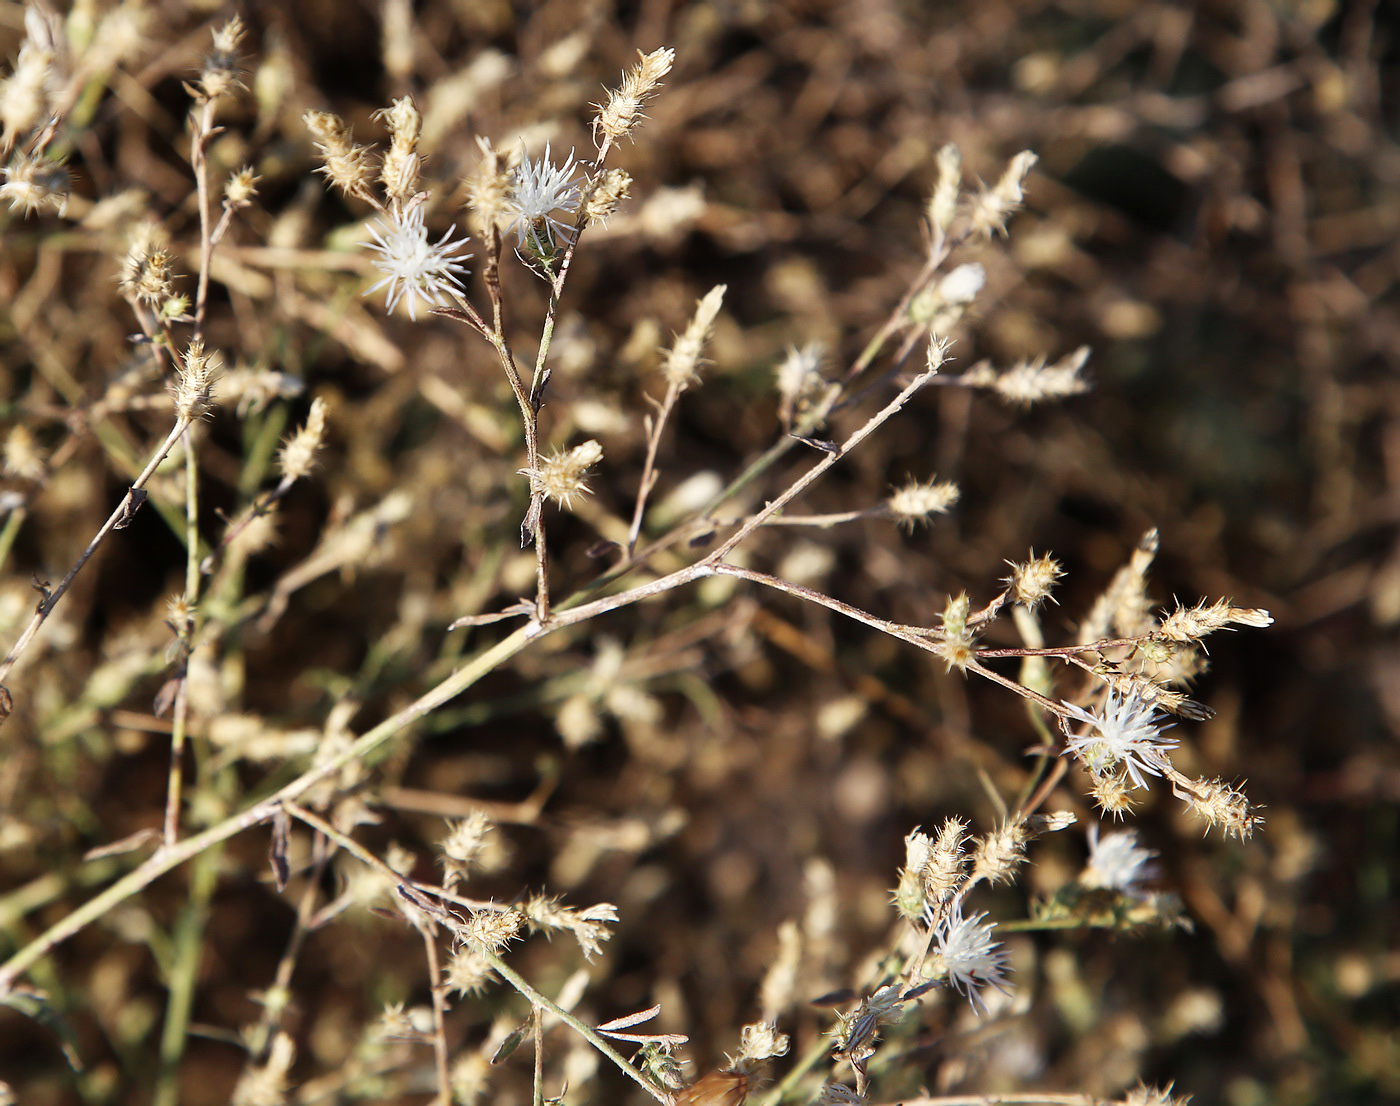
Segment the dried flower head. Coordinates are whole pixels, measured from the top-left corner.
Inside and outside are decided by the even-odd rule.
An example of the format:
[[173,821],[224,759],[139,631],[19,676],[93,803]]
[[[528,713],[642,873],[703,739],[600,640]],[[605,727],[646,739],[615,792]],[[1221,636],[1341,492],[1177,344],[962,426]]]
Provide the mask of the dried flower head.
[[576,168],[572,149],[563,166],[555,166],[551,160],[551,150],[547,144],[543,157],[535,163],[524,154],[512,177],[511,188],[503,206],[515,216],[507,230],[516,233],[519,245],[545,256],[552,255],[572,233],[573,227],[553,215],[555,211],[577,212],[580,200],[580,185],[573,178]]
[[1011,600],[1033,610],[1047,599],[1053,600],[1051,592],[1055,584],[1064,574],[1061,564],[1047,554],[1037,558],[1032,549],[1025,564],[1007,561],[1013,572],[1003,580],[1008,586]]
[[949,598],[942,615],[942,638],[938,643],[935,651],[946,660],[949,672],[955,668],[960,671],[964,670],[974,657],[975,634],[968,624],[968,617],[970,613],[970,599],[964,591],[957,596]]
[[979,839],[974,854],[973,870],[969,882],[985,881],[991,883],[1010,882],[1016,870],[1024,860],[1025,849],[1031,837],[1024,822],[1017,820],[1007,822]]
[[220,96],[243,88],[239,63],[238,48],[245,34],[244,24],[237,14],[212,32],[212,48],[204,59],[197,87],[190,90],[196,97],[207,100],[214,100]]
[[257,193],[256,185],[261,179],[250,166],[245,165],[230,177],[224,188],[224,206],[231,210],[237,210],[250,206]]
[[1234,607],[1225,599],[1209,605],[1203,600],[1195,606],[1188,608],[1180,606],[1162,621],[1158,633],[1167,640],[1179,642],[1192,642],[1235,623],[1262,629],[1272,624],[1273,619],[1267,610]]
[[[660,86],[661,79],[669,72],[674,61],[674,49],[662,48],[647,54],[641,54],[636,65],[623,76],[620,87],[616,90],[609,90],[607,103],[600,106],[594,121],[594,142],[601,149],[604,143],[615,141],[630,134],[645,116],[641,110],[646,101]],[[600,142],[599,131],[604,137]]]
[[1175,791],[1178,796],[1186,800],[1195,812],[1205,819],[1210,827],[1222,826],[1225,834],[1243,840],[1250,838],[1255,828],[1264,821],[1242,790],[1216,778],[1209,780],[1193,780],[1188,791],[1178,781]]
[[958,485],[952,481],[934,482],[921,482],[912,480],[903,487],[895,490],[886,501],[885,509],[905,530],[912,531],[917,525],[930,523],[930,515],[945,513],[958,502],[961,493]]
[[147,306],[157,306],[174,296],[170,255],[164,244],[164,233],[155,223],[141,223],[133,233],[130,245],[124,261],[119,287],[130,299]]
[[1176,747],[1178,741],[1163,736],[1162,731],[1170,726],[1161,722],[1154,706],[1139,695],[1121,697],[1110,689],[1101,712],[1091,712],[1067,702],[1063,704],[1073,718],[1090,726],[1088,733],[1068,736],[1066,752],[1074,754],[1096,777],[1118,770],[1125,771],[1138,788],[1147,787],[1145,775],[1161,775],[1160,762],[1167,750]]
[[283,480],[287,484],[306,477],[314,470],[316,456],[323,443],[328,409],[324,398],[316,397],[312,402],[306,423],[293,434],[282,446],[278,458]]
[[394,100],[391,107],[376,112],[375,118],[385,122],[390,134],[390,148],[382,162],[380,176],[387,197],[398,205],[406,204],[418,191],[420,160],[415,152],[422,129],[422,118],[410,96]]
[[602,447],[594,440],[589,440],[569,450],[541,457],[537,471],[520,470],[521,474],[530,478],[533,491],[560,504],[565,509],[571,509],[574,499],[591,492],[584,480],[587,470],[600,461],[603,455]]
[[34,23],[9,76],[0,81],[0,153],[12,149],[22,135],[26,134],[38,124],[48,111],[48,89],[54,69],[55,50],[45,41],[47,37],[36,8],[26,7],[26,25],[31,22],[29,12],[35,11]]
[[3,450],[3,470],[5,474],[29,481],[40,481],[47,472],[46,455],[36,440],[30,427],[23,423],[17,423],[12,428],[6,438]]
[[962,160],[960,151],[956,145],[949,143],[940,148],[936,157],[937,177],[927,208],[928,219],[937,239],[946,236],[957,210],[957,203],[961,188],[961,170]]
[[176,370],[176,377],[172,390],[177,416],[184,421],[191,421],[203,417],[213,405],[213,390],[223,361],[217,352],[206,355],[202,341],[195,340],[190,342]]
[[511,941],[518,937],[525,920],[519,911],[512,909],[493,910],[481,909],[473,912],[461,931],[461,935],[472,947],[491,952],[499,952]]
[[1008,402],[1028,408],[1039,402],[1061,399],[1088,391],[1088,384],[1080,374],[1091,350],[1085,345],[1053,364],[1047,364],[1045,358],[1023,361],[1003,372],[998,372],[987,362],[980,363],[958,378],[963,385],[991,390]]
[[628,198],[633,178],[625,170],[614,168],[603,173],[587,196],[584,209],[587,226],[606,226],[608,220],[616,211],[622,201]]
[[984,188],[973,200],[969,212],[972,232],[988,237],[1006,234],[1009,217],[1020,207],[1024,199],[1024,180],[1039,159],[1032,151],[1024,151],[1014,156],[995,185],[991,189]]
[[784,428],[790,430],[796,421],[809,410],[816,399],[826,389],[822,371],[822,364],[826,351],[822,343],[813,341],[799,348],[790,346],[784,359],[775,371],[779,400],[779,417]]
[[61,215],[66,211],[71,188],[71,179],[64,165],[47,157],[18,154],[0,172],[4,179],[0,186],[0,201],[8,202],[11,212],[22,209],[27,215],[48,208]]
[[682,390],[699,381],[699,368],[703,362],[702,352],[711,335],[714,322],[719,312],[727,289],[727,285],[716,285],[697,303],[694,315],[667,355],[662,365],[662,371],[671,387]]
[[369,229],[374,241],[365,245],[377,255],[373,264],[385,275],[363,293],[368,296],[383,288],[388,287],[387,308],[391,313],[401,299],[407,299],[410,318],[416,322],[416,310],[419,299],[429,306],[447,306],[449,293],[464,291],[460,277],[469,273],[462,262],[473,255],[461,253],[470,239],[452,239],[456,225],[449,228],[435,244],[429,242],[421,203],[412,203],[405,209],[394,208],[389,215],[379,217]]
[[504,160],[487,138],[477,137],[477,143],[482,155],[475,171],[466,181],[467,204],[475,216],[475,225],[480,232],[488,236],[493,228],[505,226],[509,218],[509,198],[513,182],[513,174],[507,167]]
[[354,143],[350,126],[336,114],[325,112],[308,112],[303,115],[303,121],[311,132],[324,163],[319,171],[346,195],[353,195],[377,205],[369,184],[371,175],[370,154],[366,147]]

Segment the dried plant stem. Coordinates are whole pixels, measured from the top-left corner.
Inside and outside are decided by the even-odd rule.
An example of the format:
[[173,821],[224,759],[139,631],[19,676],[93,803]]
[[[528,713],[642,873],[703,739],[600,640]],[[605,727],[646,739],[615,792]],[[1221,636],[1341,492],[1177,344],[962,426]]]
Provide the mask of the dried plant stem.
[[190,425],[189,418],[179,417],[165,440],[152,456],[146,466],[133,482],[124,498],[96,534],[57,587],[46,591],[31,621],[0,664],[0,683],[1,685],[37,634],[43,623],[72,584],[81,570],[111,532],[127,523],[146,497],[142,489]]
[[658,476],[655,464],[660,441],[671,413],[682,391],[682,385],[673,379],[668,382],[666,394],[657,406],[656,415],[648,420],[646,453],[624,555],[628,560],[635,554],[647,501]]
[[215,103],[214,98],[204,98],[199,106],[190,153],[191,165],[196,182],[200,229],[200,263],[195,303],[193,339],[202,338],[207,304],[210,271],[215,240],[211,223],[212,207],[207,151],[209,143],[222,129],[214,127]]
[[437,1106],[452,1106],[452,1097],[446,1029],[445,984],[442,973],[433,925],[422,921],[417,927],[423,939],[430,984],[429,988],[433,1018],[433,1031],[432,1038],[435,1061],[435,1070],[438,1087]]
[[665,1091],[655,1086],[617,1051],[601,1034],[534,988],[521,976],[510,968],[498,954],[486,948],[478,949],[500,976],[532,1003],[534,1007],[548,1011],[576,1031],[634,1081],[660,1102],[670,1105],[671,1100]]

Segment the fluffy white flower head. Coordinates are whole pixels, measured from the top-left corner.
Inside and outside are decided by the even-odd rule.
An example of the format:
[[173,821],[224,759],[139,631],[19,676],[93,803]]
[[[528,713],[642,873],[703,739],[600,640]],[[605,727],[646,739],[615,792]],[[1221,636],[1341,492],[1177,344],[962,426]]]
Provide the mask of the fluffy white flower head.
[[986,914],[980,913],[964,918],[960,900],[934,931],[934,945],[945,966],[949,983],[968,998],[974,1010],[986,1010],[986,1003],[977,993],[978,986],[989,984],[1005,992],[1004,981],[1007,955],[1000,943],[991,938],[996,924],[983,922]]
[[552,162],[550,148],[547,144],[543,157],[536,163],[524,154],[514,174],[510,193],[506,200],[506,207],[517,214],[508,230],[516,232],[521,247],[528,241],[545,252],[552,252],[558,238],[567,238],[573,228],[552,214],[557,211],[576,213],[581,197],[580,183],[571,180],[576,167],[572,149],[563,166],[555,167]]
[[1084,886],[1115,890],[1134,897],[1142,894],[1141,881],[1152,878],[1156,873],[1156,866],[1150,862],[1158,853],[1141,846],[1135,829],[1111,832],[1101,837],[1098,825],[1090,826],[1088,837],[1090,852],[1089,862],[1080,880]]
[[427,305],[447,306],[447,292],[464,290],[458,275],[466,275],[467,270],[461,262],[472,255],[460,253],[470,239],[452,240],[455,224],[434,244],[429,242],[421,204],[415,204],[405,211],[396,210],[379,218],[369,229],[374,240],[365,245],[377,254],[373,264],[385,275],[363,294],[370,295],[382,288],[388,287],[387,307],[391,313],[401,299],[407,298],[410,318],[416,321],[416,309],[419,298]]
[[1156,776],[1161,774],[1154,761],[1179,743],[1161,734],[1165,728],[1155,708],[1135,693],[1122,698],[1110,690],[1101,713],[1095,713],[1067,702],[1063,704],[1075,718],[1091,727],[1087,734],[1069,736],[1066,751],[1078,757],[1093,773],[1100,775],[1122,765],[1138,789],[1147,786],[1144,774]]

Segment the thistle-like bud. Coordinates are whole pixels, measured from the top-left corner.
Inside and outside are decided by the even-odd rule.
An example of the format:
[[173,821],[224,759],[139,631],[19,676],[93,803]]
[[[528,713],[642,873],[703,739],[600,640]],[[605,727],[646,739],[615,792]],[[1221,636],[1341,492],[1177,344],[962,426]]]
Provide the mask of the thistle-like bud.
[[1009,882],[1014,878],[1015,871],[1024,860],[1025,851],[1030,835],[1021,821],[1006,823],[979,839],[974,855],[972,882],[985,881],[990,883]]
[[524,915],[515,909],[493,910],[482,909],[472,913],[462,930],[462,935],[471,945],[490,952],[499,952],[512,940],[517,938],[524,923]]
[[4,182],[0,184],[0,200],[8,203],[11,211],[23,209],[26,214],[49,208],[61,215],[65,212],[71,189],[71,179],[64,165],[47,157],[18,154],[0,172]]
[[227,209],[235,211],[250,206],[257,193],[256,185],[261,179],[250,166],[245,165],[228,179],[224,189],[224,205]]
[[570,450],[541,457],[537,471],[521,470],[521,474],[530,477],[533,491],[560,504],[565,509],[570,509],[575,498],[589,493],[590,489],[584,481],[587,470],[601,460],[603,454],[602,447],[594,440],[589,440]]
[[588,195],[584,210],[589,227],[597,225],[606,226],[607,221],[616,211],[621,202],[628,197],[633,177],[622,169],[610,169],[605,172]]
[[1220,600],[1208,606],[1203,600],[1192,608],[1179,607],[1162,622],[1159,632],[1166,639],[1183,643],[1197,640],[1231,624],[1237,624],[1260,628],[1272,625],[1273,619],[1267,610],[1239,608],[1233,606],[1226,600]]
[[335,113],[311,111],[303,114],[303,121],[311,132],[325,164],[318,170],[345,194],[375,202],[369,184],[371,174],[369,153],[366,147],[353,143],[350,126]]
[[949,671],[955,668],[961,671],[973,660],[975,635],[968,627],[968,618],[970,611],[970,600],[965,592],[950,598],[941,617],[943,622],[942,639],[937,645],[936,652],[945,659]]
[[698,369],[702,362],[702,351],[711,334],[712,327],[720,309],[727,286],[718,284],[697,303],[696,311],[685,331],[679,336],[663,363],[662,370],[672,386],[682,390],[699,381]]
[[1022,361],[1000,374],[986,362],[980,363],[962,376],[961,381],[968,386],[985,388],[994,391],[1007,402],[1026,407],[1049,400],[1060,399],[1086,392],[1089,384],[1079,375],[1091,351],[1084,345],[1053,364],[1048,364],[1044,357]]
[[213,44],[202,65],[197,87],[191,90],[195,96],[207,100],[212,100],[243,87],[239,66],[238,47],[245,33],[244,25],[239,15],[235,15],[213,32]]
[[174,295],[170,255],[164,244],[164,235],[158,225],[148,222],[139,225],[134,232],[124,262],[119,287],[132,300],[150,306],[160,304]]
[[929,523],[931,515],[946,513],[960,499],[960,487],[952,481],[932,482],[922,482],[911,480],[908,484],[894,491],[885,502],[885,509],[904,529],[912,531],[917,525]]
[[420,161],[416,151],[422,128],[422,118],[410,96],[393,101],[392,107],[378,111],[374,117],[384,122],[390,133],[390,147],[381,165],[380,180],[389,199],[402,204],[418,192]]
[[466,181],[468,206],[474,214],[477,232],[487,239],[492,228],[503,227],[509,223],[512,217],[507,205],[513,186],[514,178],[512,170],[504,157],[494,149],[488,138],[478,137],[477,143],[482,155],[476,170]]
[[956,145],[950,143],[943,146],[938,152],[936,159],[938,173],[935,185],[928,204],[927,214],[936,237],[946,236],[956,214],[958,198],[961,186],[961,170],[962,160],[960,151]]
[[1222,779],[1216,778],[1211,780],[1198,780],[1191,783],[1192,793],[1187,793],[1178,788],[1178,794],[1187,800],[1195,812],[1204,818],[1211,827],[1221,825],[1227,836],[1233,836],[1243,840],[1252,836],[1255,827],[1263,823],[1264,819],[1258,815],[1243,791],[1228,784]]
[[659,88],[661,79],[671,70],[674,59],[674,49],[663,48],[640,56],[638,63],[624,75],[620,89],[609,91],[607,103],[599,107],[594,123],[595,145],[602,146],[597,137],[600,131],[610,140],[617,140],[628,135],[645,117],[641,110],[645,102]]
[[324,398],[316,397],[312,402],[306,423],[295,432],[282,446],[278,458],[283,483],[288,485],[311,474],[314,469],[316,456],[323,443],[328,408]]
[[906,858],[904,866],[900,869],[898,884],[893,893],[893,904],[902,916],[913,923],[923,916],[927,901],[924,874],[934,850],[934,840],[920,830],[914,830],[905,837]]
[[192,421],[202,417],[213,406],[213,391],[221,364],[221,356],[217,353],[206,354],[202,341],[196,340],[190,342],[178,368],[172,394],[177,415],[183,421]]
[[972,231],[988,238],[1006,233],[1006,224],[1011,214],[1020,207],[1024,199],[1024,180],[1038,160],[1037,155],[1030,151],[1022,151],[1012,159],[996,184],[992,188],[983,190],[973,202],[970,213]]
[[0,151],[8,151],[24,135],[33,129],[45,115],[48,105],[47,91],[54,58],[53,50],[29,37],[21,48],[11,74],[0,82]]
[[1004,580],[1011,594],[1012,601],[1034,611],[1045,599],[1052,599],[1051,592],[1058,579],[1065,574],[1060,563],[1047,554],[1037,558],[1032,549],[1029,561],[1023,564],[1007,561],[1013,571]]

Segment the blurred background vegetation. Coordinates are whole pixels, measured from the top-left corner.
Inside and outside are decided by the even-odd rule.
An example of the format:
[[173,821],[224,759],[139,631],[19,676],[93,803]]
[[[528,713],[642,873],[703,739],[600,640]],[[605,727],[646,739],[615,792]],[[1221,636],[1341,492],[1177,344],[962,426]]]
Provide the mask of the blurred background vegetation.
[[[933,1003],[883,1094],[1061,1088],[1114,1096],[1138,1078],[1175,1084],[1198,1104],[1381,1103],[1400,1097],[1397,799],[1400,795],[1400,314],[1400,81],[1397,9],[1372,2],[1222,0],[1192,4],[1106,0],[588,2],[254,0],[238,5],[153,3],[120,63],[93,78],[71,121],[74,195],[67,218],[0,213],[0,414],[30,430],[51,461],[37,478],[8,474],[6,507],[23,513],[4,567],[1,620],[11,641],[34,605],[33,578],[61,578],[169,420],[132,399],[164,393],[127,337],[136,327],[115,289],[128,227],[149,213],[166,226],[187,274],[199,261],[184,92],[215,24],[237,9],[249,23],[247,95],[222,107],[212,159],[225,172],[253,164],[261,193],[216,261],[209,339],[232,367],[285,373],[286,399],[218,409],[199,444],[208,538],[247,496],[269,448],[319,394],[331,401],[331,438],[320,473],[284,501],[275,544],[247,560],[248,594],[274,589],[344,517],[391,505],[371,547],[289,593],[281,618],[238,622],[213,663],[239,672],[236,710],[270,731],[320,730],[333,710],[362,731],[500,631],[444,632],[454,617],[501,608],[529,591],[533,560],[514,546],[525,498],[518,416],[491,349],[448,321],[389,319],[367,299],[360,209],[323,187],[301,113],[333,109],[380,142],[372,112],[409,93],[424,112],[435,234],[457,222],[480,136],[589,150],[588,107],[641,50],[673,45],[677,64],[622,164],[637,180],[625,212],[583,242],[566,296],[544,437],[557,445],[595,436],[607,453],[580,516],[549,515],[560,595],[593,579],[599,518],[630,514],[657,354],[715,282],[730,288],[703,385],[685,397],[661,458],[660,503],[691,479],[726,479],[779,435],[772,371],[788,346],[823,341],[834,370],[857,355],[922,261],[920,222],[940,145],[956,142],[970,174],[991,180],[1021,148],[1041,155],[1009,240],[960,252],[988,267],[988,287],[954,337],[961,366],[1093,349],[1091,394],[1023,413],[953,389],[931,389],[799,504],[812,512],[868,507],[909,476],[957,479],[963,502],[931,528],[904,533],[875,518],[825,532],[767,530],[748,546],[750,562],[889,617],[927,625],[960,588],[984,603],[1011,559],[1050,549],[1069,572],[1044,622],[1061,643],[1147,528],[1161,529],[1157,598],[1225,597],[1275,613],[1274,628],[1218,637],[1193,694],[1219,712],[1209,723],[1178,726],[1184,768],[1246,781],[1268,824],[1248,843],[1206,836],[1162,789],[1131,823],[1162,857],[1161,885],[1182,895],[1193,932],[1028,934],[1015,943],[1017,1013],[972,1030],[958,1002]],[[700,1072],[735,1049],[785,920],[831,911],[782,1026],[805,1047],[831,1018],[805,1000],[869,982],[861,960],[885,939],[903,835],[960,814],[985,830],[998,818],[986,784],[1014,796],[1036,736],[1018,700],[946,673],[927,656],[793,600],[714,582],[550,638],[434,717],[381,772],[365,842],[406,845],[427,877],[444,821],[480,805],[500,820],[510,859],[469,893],[506,899],[546,887],[576,904],[616,902],[622,919],[583,1002],[597,1022],[662,1001],[662,1029],[687,1033]],[[0,946],[13,949],[110,879],[125,861],[79,862],[85,851],[159,823],[169,743],[150,706],[167,676],[165,602],[182,588],[184,550],[157,509],[106,544],[10,683],[17,709],[0,736]],[[162,950],[188,915],[189,872],[178,873],[66,945],[34,976],[72,1026],[85,1071],[68,1071],[54,1034],[0,1009],[0,1072],[24,1103],[148,1102],[163,1007]],[[232,841],[213,894],[180,1102],[226,1103],[244,1058],[231,1035],[251,1021],[285,945],[292,912],[269,883],[263,834]],[[305,1080],[341,1068],[383,1003],[424,1001],[422,942],[403,926],[359,911],[312,935],[297,962],[289,1020]],[[1034,845],[1024,879],[978,904],[1009,921],[1074,874],[1084,854],[1073,830]],[[544,287],[519,266],[506,266],[516,345],[534,351]],[[549,991],[578,964],[573,950],[534,939],[512,961]],[[470,1048],[511,995],[497,988],[455,1012],[453,1041]],[[201,793],[213,808],[280,771],[243,759]],[[0,56],[18,51],[24,4],[0,3]],[[1074,771],[1049,805],[1093,815]],[[525,1061],[483,1100],[522,1102]],[[416,1102],[411,1079],[380,1094]],[[754,494],[774,494],[806,458]],[[175,477],[152,496],[180,503]]]

